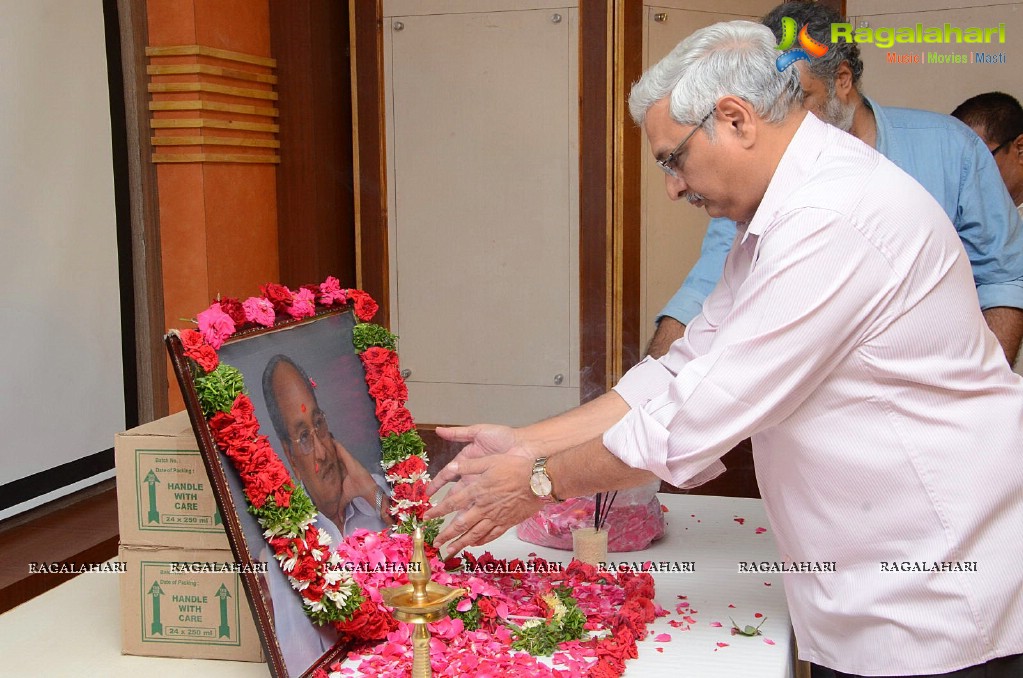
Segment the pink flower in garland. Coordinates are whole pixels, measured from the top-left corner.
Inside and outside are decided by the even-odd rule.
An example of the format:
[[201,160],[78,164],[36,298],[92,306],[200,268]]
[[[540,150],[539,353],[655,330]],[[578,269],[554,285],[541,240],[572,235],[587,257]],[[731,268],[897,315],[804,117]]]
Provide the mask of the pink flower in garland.
[[198,314],[197,318],[199,331],[208,344],[214,349],[219,349],[224,343],[236,330],[235,324],[231,317],[222,310],[219,303],[213,303],[207,310]]
[[315,298],[313,293],[307,288],[301,288],[295,294],[291,305],[286,309],[288,314],[297,319],[315,316]]
[[273,326],[275,319],[275,312],[273,304],[267,299],[260,297],[251,297],[241,304],[247,321],[267,327]]
[[339,280],[335,277],[329,276],[324,282],[319,285],[319,291],[318,300],[320,304],[329,307],[336,305],[341,305],[347,303],[347,296],[344,290],[340,286]]

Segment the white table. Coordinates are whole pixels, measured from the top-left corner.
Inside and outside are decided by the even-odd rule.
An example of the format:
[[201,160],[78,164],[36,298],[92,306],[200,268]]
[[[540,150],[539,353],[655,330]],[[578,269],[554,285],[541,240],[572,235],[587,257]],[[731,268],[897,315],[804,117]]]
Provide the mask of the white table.
[[[705,678],[757,675],[766,678],[788,678],[793,675],[791,632],[780,574],[738,574],[738,561],[776,561],[777,555],[770,533],[755,534],[757,527],[768,527],[760,500],[680,495],[659,495],[669,510],[667,536],[644,552],[611,555],[615,560],[694,562],[695,573],[656,573],[657,602],[672,614],[651,624],[651,636],[640,644],[640,658],[627,663],[626,676],[698,676]],[[120,654],[118,574],[84,574],[0,616],[4,675],[30,676],[187,677],[209,676],[265,678],[269,673],[265,664],[238,662],[137,657]],[[519,542],[512,531],[486,548],[499,558],[523,557],[530,552],[567,564],[571,553]],[[753,623],[756,611],[767,616],[762,637],[730,636],[729,614],[740,624]],[[681,618],[675,611],[679,595],[686,595],[697,623],[687,632],[670,626],[667,621]],[[672,641],[658,644],[651,639],[661,633],[671,634]],[[715,621],[722,623],[720,628],[709,625]],[[733,517],[745,518],[741,526]],[[729,643],[720,649],[717,642]],[[653,648],[664,647],[663,654]]]

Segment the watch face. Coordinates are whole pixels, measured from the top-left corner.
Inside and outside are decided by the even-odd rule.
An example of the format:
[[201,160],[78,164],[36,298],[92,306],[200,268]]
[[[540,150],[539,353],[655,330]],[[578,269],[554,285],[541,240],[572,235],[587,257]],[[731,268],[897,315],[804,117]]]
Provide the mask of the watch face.
[[552,485],[550,479],[545,474],[537,472],[530,476],[530,487],[534,494],[540,497],[545,497],[550,495],[552,491]]

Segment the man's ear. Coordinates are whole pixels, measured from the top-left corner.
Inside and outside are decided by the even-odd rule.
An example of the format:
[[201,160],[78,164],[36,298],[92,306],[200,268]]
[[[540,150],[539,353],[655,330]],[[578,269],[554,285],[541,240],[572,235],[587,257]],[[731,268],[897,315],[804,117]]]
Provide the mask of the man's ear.
[[839,64],[836,73],[834,82],[836,97],[844,104],[848,104],[851,94],[855,89],[853,81],[853,74],[848,62],[844,61]]
[[1017,162],[1023,165],[1023,134],[1019,134],[1013,141],[1010,146],[1009,151],[1014,154]]
[[727,122],[727,129],[726,133],[737,138],[744,148],[750,148],[756,140],[757,130],[757,119],[750,104],[741,98],[731,95],[727,95],[719,100],[716,107],[715,116]]

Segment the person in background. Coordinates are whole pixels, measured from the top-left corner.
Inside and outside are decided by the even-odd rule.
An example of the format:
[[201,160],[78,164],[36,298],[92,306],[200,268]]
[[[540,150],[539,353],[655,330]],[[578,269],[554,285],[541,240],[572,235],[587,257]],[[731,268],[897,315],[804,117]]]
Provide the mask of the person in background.
[[[923,185],[942,206],[955,227],[970,259],[977,293],[986,322],[998,339],[1010,365],[1015,361],[1023,334],[1023,223],[997,174],[999,168],[984,145],[960,122],[948,116],[920,110],[882,107],[862,94],[860,47],[855,43],[831,42],[830,25],[844,20],[838,13],[818,3],[790,2],[777,6],[762,21],[781,39],[783,17],[792,17],[798,26],[807,25],[810,36],[829,47],[825,56],[796,63],[805,95],[804,106],[816,116],[872,146]],[[658,326],[647,352],[658,358],[680,337],[720,278],[725,257],[735,239],[735,222],[718,217],[710,222],[699,259],[681,287],[657,317]],[[942,320],[936,320],[935,331],[942,331]],[[1005,163],[1012,152],[1003,150]]]
[[1019,213],[1023,218],[1023,107],[1017,99],[1003,92],[989,92],[974,96],[960,104],[951,115],[967,124],[981,139],[992,153],[1006,187]]

